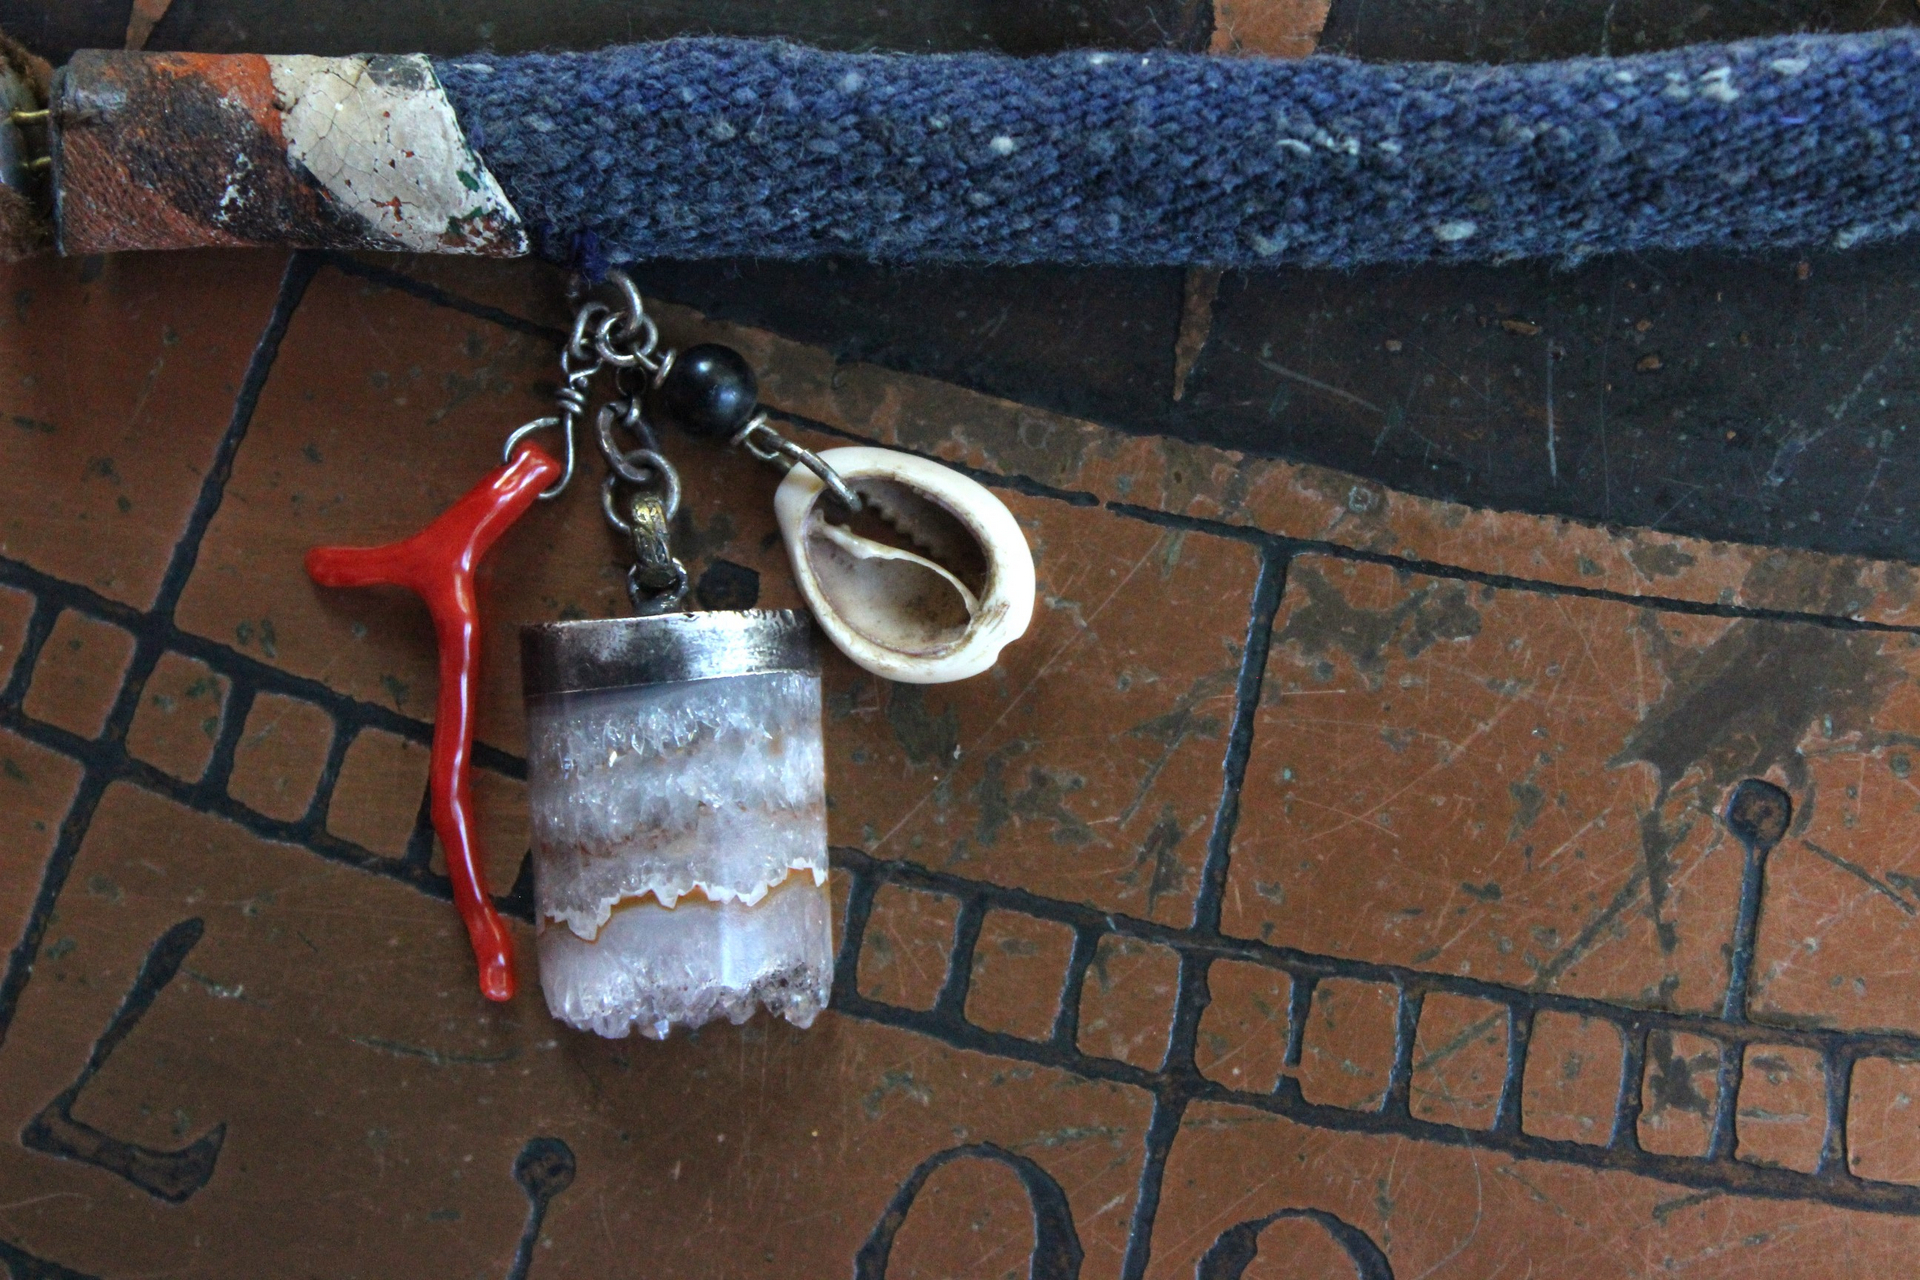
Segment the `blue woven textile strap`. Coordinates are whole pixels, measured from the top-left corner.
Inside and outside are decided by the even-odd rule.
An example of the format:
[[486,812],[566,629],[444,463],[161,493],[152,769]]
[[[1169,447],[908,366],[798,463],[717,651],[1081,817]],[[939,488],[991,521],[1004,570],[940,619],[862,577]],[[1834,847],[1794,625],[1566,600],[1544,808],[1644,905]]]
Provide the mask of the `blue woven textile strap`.
[[882,260],[1328,266],[1441,259],[1582,258],[1602,252],[1683,247],[1841,246],[1900,235],[1920,225],[1920,31],[1867,35],[1774,38],[1622,58],[1494,67],[1087,52],[1041,57],[829,53],[776,42],[697,38],[579,54],[470,57],[436,64],[466,129],[528,223],[543,229],[553,257],[656,258],[855,256]]

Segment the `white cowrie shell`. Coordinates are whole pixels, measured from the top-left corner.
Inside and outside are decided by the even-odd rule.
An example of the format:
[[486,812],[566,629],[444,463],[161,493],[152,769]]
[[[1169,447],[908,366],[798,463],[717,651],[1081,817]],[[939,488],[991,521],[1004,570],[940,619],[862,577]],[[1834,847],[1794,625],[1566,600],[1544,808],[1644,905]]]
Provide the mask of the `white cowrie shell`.
[[896,451],[862,446],[827,450],[819,456],[863,499],[863,514],[849,518],[824,495],[826,486],[804,465],[795,465],[775,492],[775,513],[801,590],[828,639],[860,667],[885,678],[904,683],[942,683],[970,677],[994,665],[1003,646],[1024,634],[1032,617],[1036,577],[1028,543],[1008,507],[983,486],[946,466]]

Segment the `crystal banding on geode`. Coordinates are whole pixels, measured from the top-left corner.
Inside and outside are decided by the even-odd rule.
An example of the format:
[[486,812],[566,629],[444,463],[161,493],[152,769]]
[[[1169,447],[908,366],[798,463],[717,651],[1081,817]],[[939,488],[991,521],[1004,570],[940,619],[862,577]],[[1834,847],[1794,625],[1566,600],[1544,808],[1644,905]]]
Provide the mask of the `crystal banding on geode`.
[[[714,629],[808,625],[798,614],[689,614],[681,616],[527,628],[529,771],[541,983],[553,1015],[570,1026],[617,1038],[636,1030],[654,1038],[723,1017],[741,1023],[761,1006],[804,1028],[826,1004],[833,964],[827,870],[820,682],[817,668],[754,670],[765,654],[718,664],[666,662],[663,673],[696,677],[543,693],[538,686],[557,669],[532,651],[536,645],[605,643],[605,628],[650,628],[695,646],[712,642]],[[662,666],[640,656],[625,675],[662,674]],[[587,679],[620,680],[622,664],[613,661]]]

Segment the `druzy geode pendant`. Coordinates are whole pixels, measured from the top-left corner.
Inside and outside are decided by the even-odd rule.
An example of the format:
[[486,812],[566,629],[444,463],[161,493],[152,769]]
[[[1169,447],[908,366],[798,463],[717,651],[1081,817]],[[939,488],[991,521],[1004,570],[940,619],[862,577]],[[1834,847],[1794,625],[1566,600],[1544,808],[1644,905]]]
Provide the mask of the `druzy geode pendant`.
[[655,1039],[718,1019],[742,1023],[760,1006],[806,1028],[828,1002],[833,963],[827,860],[820,671],[809,618],[796,612],[698,612],[529,626],[521,630],[541,987],[553,1016],[571,1027],[618,1039],[635,1030]]

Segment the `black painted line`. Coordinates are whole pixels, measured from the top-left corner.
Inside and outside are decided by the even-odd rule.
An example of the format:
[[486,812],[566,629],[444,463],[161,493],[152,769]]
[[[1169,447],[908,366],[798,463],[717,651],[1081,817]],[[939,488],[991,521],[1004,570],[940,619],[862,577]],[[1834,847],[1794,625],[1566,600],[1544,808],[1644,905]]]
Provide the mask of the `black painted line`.
[[74,798],[60,826],[54,848],[45,865],[23,936],[10,952],[4,978],[0,978],[0,1047],[5,1044],[21,996],[30,979],[54,907],[88,831],[93,815],[109,783],[109,778],[91,767],[83,773]]
[[[1813,1185],[1779,1186],[1779,1177],[1809,1177],[1788,1171],[1759,1175],[1735,1161],[1653,1156],[1638,1149],[1637,1128],[1646,1031],[1653,1022],[1667,1020],[1660,1014],[1601,1008],[1594,1011],[1616,1023],[1632,1019],[1624,1046],[1615,1146],[1619,1154],[1596,1162],[1652,1161],[1657,1167],[1628,1166],[1648,1175],[1744,1193],[1824,1198]],[[996,1036],[983,1037],[972,1028],[908,1013],[905,1017],[879,1012],[884,1007],[863,1000],[845,1011],[921,1031],[955,1046],[1043,1061],[1081,1074],[1133,1084],[1161,1095],[1171,1089],[1195,1095],[1233,1092],[1182,1080],[1178,1062],[1170,1062],[1168,1072],[1147,1073],[1123,1063],[1085,1057],[1059,1038],[1037,1053],[1034,1047]],[[1511,1148],[1518,1154],[1560,1161],[1578,1155],[1577,1163],[1596,1163],[1582,1144],[1559,1143],[1522,1133],[1516,1101],[1521,1075],[1510,1074],[1503,1114],[1512,1118],[1504,1123],[1497,1119],[1492,1132],[1459,1129],[1455,1137],[1462,1143]],[[1321,1123],[1338,1112],[1302,1103],[1296,1082],[1288,1078],[1272,1093],[1273,1107],[1307,1123]],[[1844,1192],[1840,1200],[1854,1206],[1901,1212],[1920,1211],[1920,1202],[1907,1203],[1878,1183]],[[1443,1126],[1408,1120],[1420,1131],[1410,1136],[1432,1138]],[[1714,1020],[1695,1015],[1696,1030],[1711,1034],[1718,1028]],[[1362,1127],[1343,1117],[1335,1127]],[[1184,1016],[1198,1016],[1189,1003]],[[1513,1055],[1509,1061],[1523,1061],[1523,1055]]]
[[318,829],[326,829],[334,795],[345,760],[356,736],[348,731],[337,716],[328,711],[331,731],[327,753],[307,811],[303,816],[302,822]]
[[432,824],[432,786],[430,781],[423,789],[402,857],[402,861],[425,870],[430,870],[433,850],[437,836]]
[[1194,1052],[1201,1022],[1211,1002],[1210,981],[1211,956],[1189,952],[1180,954],[1180,974],[1160,1071],[1171,1082],[1156,1095],[1145,1143],[1142,1170],[1121,1275],[1134,1280],[1144,1275],[1151,1256],[1153,1230],[1168,1156],[1178,1131],[1188,1093],[1201,1082]]
[[22,705],[32,682],[39,656],[57,621],[62,606],[41,593],[33,592],[34,605],[23,638],[20,650],[16,655],[4,690],[0,690],[0,706],[17,708]]
[[1394,1040],[1386,1085],[1378,1109],[1383,1116],[1409,1118],[1414,1056],[1419,1024],[1423,1010],[1425,993],[1421,987],[1401,984],[1396,986],[1396,1002]]
[[528,1141],[514,1161],[512,1173],[529,1200],[528,1211],[506,1280],[526,1280],[540,1239],[546,1215],[553,1199],[568,1188],[576,1177],[577,1161],[571,1148],[562,1138],[537,1136]]
[[289,259],[274,308],[254,351],[233,408],[229,424],[218,445],[185,528],[172,553],[151,613],[170,620],[193,572],[205,536],[221,504],[237,453],[249,430],[255,410],[292,319],[320,264],[316,255],[298,252]]
[[1900,911],[1911,917],[1920,915],[1920,909],[1910,902],[1888,883],[1877,877],[1867,868],[1828,849],[1803,835],[1799,842],[1817,856],[1853,876],[1893,903]]
[[861,954],[874,900],[882,881],[883,870],[869,861],[863,865],[850,866],[837,862],[851,877],[841,947],[836,956],[830,999],[833,1006],[842,1007],[859,999],[858,986],[858,961]]
[[1140,1280],[1150,1262],[1154,1225],[1168,1157],[1183,1116],[1186,1098],[1201,1082],[1194,1053],[1201,1021],[1210,1002],[1210,956],[1182,952],[1174,1005],[1159,1072],[1169,1083],[1157,1092],[1145,1140],[1142,1167],[1122,1270],[1123,1280]]
[[1706,1158],[1710,1160],[1729,1160],[1735,1158],[1738,1138],[1738,1115],[1739,1097],[1744,1078],[1744,1066],[1747,1044],[1744,1040],[1720,1041],[1720,1061],[1716,1076],[1716,1095]]
[[495,897],[497,910],[503,915],[535,923],[535,886],[531,850],[524,852],[513,881],[505,894]]
[[[231,467],[287,327],[314,269],[311,257],[296,253],[289,261],[274,308],[256,346],[230,418],[181,537],[171,553],[153,609],[143,614],[122,606],[118,613],[135,639],[135,649],[102,736],[103,747],[125,758],[121,746],[147,679],[167,644],[157,620],[169,621],[196,561],[200,543],[218,508]],[[30,979],[47,924],[105,791],[119,773],[94,758],[98,750],[64,753],[84,761],[85,771],[46,866],[23,936],[10,954],[4,979],[0,979],[0,1045],[4,1044],[21,995]],[[52,623],[40,627],[49,605],[72,606],[52,584],[72,588],[61,580],[41,576],[40,589],[28,586],[38,600],[30,632],[32,662],[24,651],[9,682],[9,694],[17,684],[24,697]],[[19,728],[27,719],[11,701],[4,706],[9,727]]]
[[[107,787],[124,781],[202,815],[225,819],[267,841],[300,847],[323,858],[383,874],[399,861],[370,851],[327,833],[304,818],[290,822],[268,817],[204,782],[191,784],[126,754],[121,744],[80,738],[63,728],[13,712],[0,713],[0,726],[42,747],[78,761]],[[388,878],[407,880],[407,876],[389,874]]]
[[345,275],[399,291],[439,307],[455,311],[518,333],[548,339],[557,347],[569,337],[563,330],[542,324],[498,307],[472,300],[435,285],[378,265],[358,260],[341,251],[330,251],[320,255],[325,265]]
[[[1290,974],[1287,1036],[1283,1054],[1283,1067],[1296,1069],[1301,1066],[1304,1040],[1315,992],[1319,979],[1315,974]],[[1287,1080],[1285,1076],[1276,1084],[1276,1090]]]
[[1527,1061],[1531,1048],[1534,1013],[1534,1007],[1511,1005],[1507,1005],[1507,1037],[1505,1067],[1494,1127],[1495,1132],[1505,1135],[1519,1134],[1524,1127],[1524,1086]]
[[1162,1191],[1166,1161],[1183,1119],[1187,1101],[1183,1095],[1156,1095],[1144,1142],[1145,1155],[1126,1247],[1122,1262],[1121,1280],[1143,1280],[1150,1261],[1153,1230]]
[[1222,764],[1222,784],[1195,901],[1192,929],[1200,934],[1218,934],[1233,841],[1239,819],[1245,775],[1250,760],[1275,619],[1284,590],[1289,565],[1285,556],[1270,548],[1262,548],[1258,573],[1250,602],[1249,619],[1236,686],[1234,711]]
[[1059,1004],[1049,1042],[1055,1048],[1068,1052],[1076,1052],[1081,1002],[1088,973],[1095,961],[1103,933],[1095,926],[1084,923],[1074,928],[1074,938],[1061,988]]
[[[1648,1034],[1654,1027],[1681,1026],[1723,1041],[1743,1039],[1746,1031],[1706,1016],[1615,1008],[1590,1002],[1593,1012],[1624,1029],[1613,1134],[1605,1147],[1526,1134],[1518,1108],[1531,1015],[1536,1007],[1580,1003],[1577,998],[1518,991],[1476,993],[1510,1001],[1509,1064],[1500,1111],[1490,1129],[1475,1129],[1415,1118],[1403,1104],[1362,1111],[1305,1102],[1293,1077],[1285,1077],[1269,1095],[1247,1094],[1207,1080],[1172,1048],[1158,1071],[1083,1053],[1067,1035],[1039,1044],[971,1025],[951,1000],[923,1012],[836,990],[839,1012],[928,1036],[951,1047],[1032,1062],[1089,1078],[1137,1087],[1153,1094],[1159,1116],[1195,1100],[1222,1101],[1250,1107],[1321,1129],[1375,1133],[1504,1152],[1516,1156],[1634,1173],[1674,1183],[1752,1196],[1805,1200],[1881,1212],[1920,1216],[1920,1188],[1747,1164],[1722,1153],[1699,1157],[1663,1155],[1642,1150],[1637,1134]],[[857,850],[835,849],[835,861],[864,882],[885,880],[940,893],[973,893],[984,907],[1003,910],[1030,895],[871,858]],[[1419,1017],[1413,999],[1464,980],[1407,971],[1382,975],[1357,962],[1320,958],[1327,973],[1398,980],[1408,997],[1397,1015],[1394,1080],[1409,1080]],[[1183,947],[1183,983],[1173,1020],[1196,1024],[1204,1006],[1199,979],[1225,945],[1203,940]],[[1076,957],[1088,956],[1101,937],[1122,931],[1123,918],[1067,903],[1045,915],[1076,927]],[[1143,1172],[1142,1211],[1156,1203],[1167,1147],[1155,1147]],[[1856,1055],[1879,1036],[1829,1033],[1829,1046]],[[1769,1030],[1770,1040],[1818,1035],[1812,1031]],[[1174,931],[1160,927],[1158,933],[1179,947]],[[851,950],[840,959],[843,970],[856,962]],[[1150,1217],[1135,1222],[1136,1231],[1152,1226]],[[1298,1010],[1302,982],[1289,1002]],[[1303,1012],[1295,1012],[1289,1024],[1304,1022]]]
[[1165,1051],[1162,1056],[1162,1071],[1174,1078],[1198,1078],[1196,1047],[1200,1026],[1211,1003],[1210,978],[1211,957],[1200,953],[1187,952],[1180,955],[1180,971]]
[[953,935],[947,958],[947,971],[934,1005],[936,1011],[958,1018],[963,1018],[972,978],[974,955],[987,907],[984,895],[974,894],[961,900],[953,928]]
[[[351,735],[366,727],[377,728],[422,745],[431,745],[433,723],[346,695],[316,680],[267,663],[223,643],[183,630],[169,621],[141,613],[79,585],[54,578],[19,561],[0,556],[0,583],[20,587],[39,596],[50,613],[47,628],[52,628],[51,615],[66,609],[119,626],[139,637],[149,631],[165,649],[198,661],[229,681],[234,690],[246,684],[252,696],[264,691],[310,703],[332,716],[339,731]],[[474,742],[474,765],[522,782],[526,779],[526,760],[481,741]],[[31,678],[31,671],[17,671],[13,679],[24,689]]]
[[1769,850],[1741,842],[1745,859],[1729,962],[1729,976],[1721,1018],[1730,1023],[1748,1022],[1751,978],[1757,940],[1758,921],[1763,901],[1766,868]]
[[[310,814],[291,822],[264,816],[203,779],[200,783],[185,782],[127,754],[119,742],[83,739],[60,727],[32,719],[14,709],[0,709],[0,726],[34,743],[80,762],[99,794],[116,781],[130,784],[203,815],[224,819],[263,840],[300,848],[322,859],[408,886],[439,901],[452,901],[451,885],[447,878],[349,842],[325,830]],[[75,850],[67,848],[64,836],[49,864],[48,875],[64,882]],[[531,924],[531,908],[511,910],[506,902],[496,896],[495,903],[505,913]],[[8,1014],[4,991],[0,989],[0,1037]]]
[[1621,1076],[1617,1095],[1613,1127],[1609,1139],[1608,1148],[1632,1154],[1640,1154],[1638,1126],[1642,1111],[1649,1026],[1644,1022],[1637,1021],[1622,1028]]
[[[1408,966],[1315,954],[1251,939],[1212,936],[1119,913],[964,878],[908,862],[877,859],[852,847],[836,846],[830,851],[837,866],[881,869],[890,882],[960,899],[979,892],[991,907],[1055,921],[1097,938],[1112,934],[1157,943],[1179,951],[1252,963],[1285,972],[1296,982],[1336,977],[1437,991],[1535,1011],[1544,1009],[1609,1022],[1630,1035],[1636,1028],[1688,1033],[1718,1040],[1752,1035],[1752,1027],[1729,1024],[1715,1015],[1610,1004],[1597,998],[1502,984],[1468,976],[1415,969]],[[1844,1031],[1814,1026],[1767,1025],[1764,1032],[1769,1042],[1808,1047],[1823,1053],[1832,1045],[1846,1044],[1862,1055],[1920,1058],[1920,1034],[1879,1031]]]
[[1823,1072],[1826,1098],[1826,1125],[1816,1175],[1828,1179],[1850,1181],[1856,1178],[1851,1166],[1848,1130],[1852,1087],[1856,1058],[1844,1049],[1836,1048],[1823,1056]]
[[1905,635],[1920,634],[1920,625],[1884,623],[1845,616],[1714,603],[1648,594],[1641,595],[1478,570],[1425,559],[1393,555],[1322,540],[1302,539],[1200,517],[1177,515],[1142,506],[1109,501],[1106,509],[1152,524],[1195,531],[1277,548],[1290,555],[1311,555],[1385,566],[1410,574],[1476,583],[1512,591],[1596,600],[1677,614],[1821,626],[1831,629]]
[[[1483,1150],[1597,1170],[1629,1173],[1670,1183],[1752,1197],[1814,1202],[1881,1213],[1920,1217],[1920,1186],[1816,1176],[1795,1170],[1725,1160],[1658,1154],[1640,1149],[1635,1128],[1639,1112],[1637,1084],[1617,1118],[1614,1141],[1604,1146],[1494,1129],[1476,1129],[1373,1109],[1360,1110],[1304,1101],[1292,1076],[1271,1094],[1244,1093],[1198,1077],[1182,1078],[985,1030],[951,1018],[855,996],[835,1003],[840,1014],[926,1035],[950,1047],[1033,1063],[1092,1079],[1140,1088],[1156,1097],[1156,1116],[1195,1101],[1229,1103],[1322,1130],[1380,1135]],[[1623,1080],[1638,1080],[1644,1052],[1644,1029],[1623,1052]],[[1136,1212],[1135,1229],[1152,1224],[1139,1214],[1157,1204],[1157,1181]],[[1151,1161],[1142,1178],[1159,1176],[1165,1150],[1159,1148],[1158,1162]],[[1172,1131],[1161,1135],[1170,1146]]]
[[223,719],[213,752],[199,781],[217,791],[224,792],[230,783],[246,724],[251,714],[256,695],[253,683],[229,677],[229,692],[223,712]]
[[1368,1133],[1504,1153],[1520,1158],[1579,1166],[1598,1171],[1619,1171],[1672,1183],[1762,1198],[1803,1201],[1905,1216],[1920,1216],[1920,1187],[1855,1179],[1837,1180],[1793,1170],[1734,1161],[1651,1153],[1619,1144],[1606,1146],[1488,1129],[1478,1129],[1415,1118],[1392,1117],[1376,1110],[1358,1110],[1295,1101],[1281,1094],[1242,1094],[1207,1082],[1191,1092],[1188,1100],[1224,1102],[1275,1115],[1312,1128],[1341,1132]]
[[28,1253],[4,1239],[0,1239],[0,1264],[6,1268],[6,1274],[14,1280],[98,1280],[96,1278]]
[[30,1150],[90,1165],[119,1177],[157,1199],[174,1204],[186,1202],[213,1177],[228,1125],[222,1120],[183,1148],[162,1151],[119,1139],[72,1115],[81,1095],[174,979],[186,957],[204,934],[204,920],[193,916],[176,923],[151,945],[130,988],[102,1031],[76,1079],[30,1120],[20,1134],[21,1145]]

